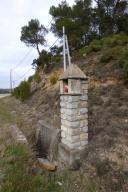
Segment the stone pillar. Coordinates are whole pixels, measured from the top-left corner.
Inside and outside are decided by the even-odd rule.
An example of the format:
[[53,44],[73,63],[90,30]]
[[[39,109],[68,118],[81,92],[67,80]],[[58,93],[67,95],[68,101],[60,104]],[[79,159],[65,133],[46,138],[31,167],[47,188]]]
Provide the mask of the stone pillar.
[[[87,78],[79,68],[75,66],[75,70],[73,64],[72,67],[72,71],[69,65],[68,72],[68,76],[64,74],[63,78],[60,79],[60,97],[61,117],[61,143],[59,149],[59,153],[61,161],[65,164],[73,167],[74,165],[75,164],[81,161],[81,155],[86,147],[88,143],[88,85]],[[65,83],[66,81],[67,83],[68,89],[68,93],[65,93],[63,87]],[[76,68],[80,72],[78,73],[76,78]],[[70,73],[71,70],[71,74]]]

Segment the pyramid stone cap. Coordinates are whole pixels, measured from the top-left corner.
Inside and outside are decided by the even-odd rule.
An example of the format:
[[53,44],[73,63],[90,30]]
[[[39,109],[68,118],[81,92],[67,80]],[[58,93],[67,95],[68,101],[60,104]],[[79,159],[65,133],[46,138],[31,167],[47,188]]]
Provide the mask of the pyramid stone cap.
[[72,65],[69,65],[64,73],[60,78],[59,80],[70,79],[89,79],[87,77],[81,69],[76,65],[74,64],[70,64]]

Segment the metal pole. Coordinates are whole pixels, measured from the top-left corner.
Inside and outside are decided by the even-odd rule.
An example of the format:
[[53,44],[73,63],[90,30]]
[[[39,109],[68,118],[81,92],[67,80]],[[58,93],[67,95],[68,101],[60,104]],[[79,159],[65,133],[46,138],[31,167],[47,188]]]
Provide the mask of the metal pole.
[[71,59],[70,55],[68,42],[67,35],[66,36],[66,41],[67,51],[68,57],[69,65],[71,65]]
[[63,60],[64,68],[64,72],[66,69],[66,58],[65,45],[65,27],[63,25]]
[[15,81],[12,82],[13,86],[12,89],[14,90],[15,85]]
[[10,69],[10,90],[12,94],[12,69]]

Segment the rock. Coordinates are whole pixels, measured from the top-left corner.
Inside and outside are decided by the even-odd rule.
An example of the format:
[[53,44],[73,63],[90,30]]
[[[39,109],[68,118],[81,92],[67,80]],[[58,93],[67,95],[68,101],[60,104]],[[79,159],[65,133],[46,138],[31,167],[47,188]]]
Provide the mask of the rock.
[[17,143],[28,144],[28,142],[25,136],[22,132],[16,125],[12,125],[11,127],[10,125],[10,129],[12,137]]
[[36,159],[38,160],[38,164],[41,168],[46,169],[50,171],[55,171],[57,167],[57,166],[50,162],[46,159],[40,158]]
[[57,184],[60,186],[64,185],[60,182],[58,181],[57,181]]

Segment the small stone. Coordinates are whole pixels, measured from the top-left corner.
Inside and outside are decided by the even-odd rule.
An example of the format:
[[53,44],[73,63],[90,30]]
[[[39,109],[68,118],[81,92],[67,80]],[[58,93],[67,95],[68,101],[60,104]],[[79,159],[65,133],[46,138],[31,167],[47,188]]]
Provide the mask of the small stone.
[[50,171],[55,171],[57,167],[57,166],[50,162],[46,159],[40,158],[38,158],[38,163],[39,167],[44,168],[42,169],[46,169]]

